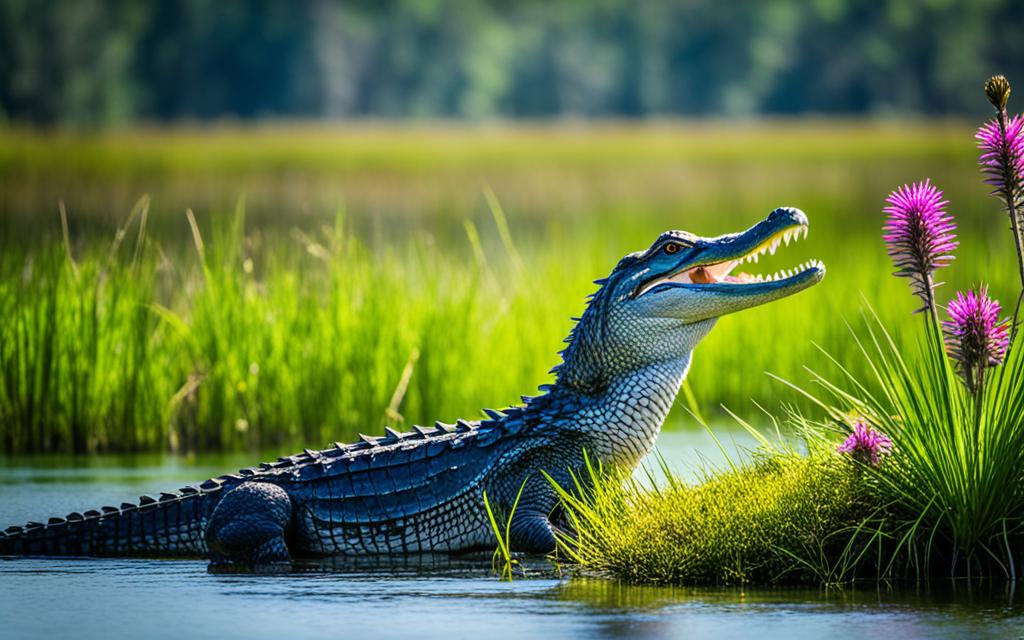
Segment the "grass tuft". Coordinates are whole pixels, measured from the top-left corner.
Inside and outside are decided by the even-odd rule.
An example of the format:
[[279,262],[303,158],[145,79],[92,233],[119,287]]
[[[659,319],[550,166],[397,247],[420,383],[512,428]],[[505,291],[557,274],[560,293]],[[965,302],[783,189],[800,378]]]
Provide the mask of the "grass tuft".
[[[844,460],[825,454],[802,457],[790,452],[756,453],[747,463],[730,469],[707,473],[703,481],[692,487],[663,470],[669,483],[654,492],[613,470],[602,470],[591,465],[573,490],[559,489],[574,535],[560,537],[560,550],[586,570],[625,581],[658,584],[725,584],[838,581],[867,557],[862,552],[872,536],[859,526],[870,512],[862,474]],[[848,556],[847,570],[834,566],[834,558]]]
[[524,571],[522,565],[518,559],[514,557],[511,545],[511,530],[514,517],[527,482],[528,478],[523,481],[518,491],[503,526],[499,522],[499,517],[489,501],[487,494],[483,492],[483,502],[497,545],[492,557],[492,568],[502,579],[512,581],[516,570]]

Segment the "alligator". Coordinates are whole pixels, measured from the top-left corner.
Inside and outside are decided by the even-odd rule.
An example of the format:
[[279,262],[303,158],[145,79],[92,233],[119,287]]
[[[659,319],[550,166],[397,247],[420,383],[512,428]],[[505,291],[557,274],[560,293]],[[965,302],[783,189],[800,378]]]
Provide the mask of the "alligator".
[[818,260],[769,276],[731,273],[736,268],[808,232],[805,213],[784,206],[744,232],[706,238],[682,231],[666,231],[646,250],[626,255],[598,285],[566,341],[552,384],[540,386],[541,393],[503,411],[485,410],[485,419],[414,428],[407,433],[385,428],[386,435],[304,452],[139,501],[7,528],[0,536],[0,555],[177,556],[208,557],[212,566],[287,562],[296,557],[469,551],[494,545],[484,498],[500,513],[512,515],[509,533],[513,550],[549,552],[566,525],[559,516],[559,499],[551,482],[570,487],[588,462],[633,469],[652,448],[689,367],[694,349],[723,315],[777,300],[812,286],[824,278],[825,268]]

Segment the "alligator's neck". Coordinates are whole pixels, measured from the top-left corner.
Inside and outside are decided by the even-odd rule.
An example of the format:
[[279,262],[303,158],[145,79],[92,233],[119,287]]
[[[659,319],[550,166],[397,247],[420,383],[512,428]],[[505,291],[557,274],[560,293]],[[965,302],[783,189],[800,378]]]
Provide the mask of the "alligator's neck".
[[[616,378],[603,396],[593,399],[589,408],[581,411],[580,422],[587,430],[591,448],[601,461],[610,461],[622,466],[635,467],[653,447],[690,365],[692,351],[680,357],[655,363]],[[596,420],[586,420],[590,416],[595,416]]]
[[694,348],[716,323],[714,319],[680,326],[677,320],[665,319],[660,323],[649,322],[648,330],[659,332],[658,340],[632,339],[628,347],[606,338],[599,318],[594,316],[596,298],[570,337],[570,346],[563,353],[564,363],[555,369],[559,374],[551,394],[558,398],[562,422],[559,427],[583,431],[590,451],[603,461],[633,467],[651,450],[689,368]]
[[613,463],[618,466],[633,468],[653,447],[662,426],[689,368],[692,352],[686,352],[678,357],[653,363],[612,378],[600,393],[588,394],[563,383],[557,383],[550,389],[549,396],[558,410],[551,411],[552,404],[541,403],[528,406],[525,411],[536,409],[544,412],[547,416],[537,421],[546,426],[574,431],[583,432],[588,454],[604,463]]

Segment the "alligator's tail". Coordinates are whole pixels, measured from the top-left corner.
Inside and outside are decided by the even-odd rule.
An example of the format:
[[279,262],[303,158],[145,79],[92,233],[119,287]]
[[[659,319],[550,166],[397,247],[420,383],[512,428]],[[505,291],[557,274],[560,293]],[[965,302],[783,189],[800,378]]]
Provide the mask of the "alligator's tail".
[[200,556],[206,553],[205,532],[206,522],[227,487],[222,479],[208,481],[197,487],[186,487],[176,493],[164,493],[158,498],[143,495],[137,504],[124,503],[119,507],[107,507],[50,519],[47,523],[31,522],[24,526],[12,526],[0,533],[0,555],[101,556]]

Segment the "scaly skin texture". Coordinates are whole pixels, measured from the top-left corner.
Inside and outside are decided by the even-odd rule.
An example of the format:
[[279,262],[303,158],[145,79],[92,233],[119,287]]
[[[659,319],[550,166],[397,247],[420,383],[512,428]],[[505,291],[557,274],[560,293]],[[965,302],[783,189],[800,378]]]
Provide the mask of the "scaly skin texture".
[[806,218],[796,209],[780,209],[744,233],[706,239],[673,230],[661,235],[647,251],[627,255],[601,284],[569,338],[554,384],[542,386],[543,393],[503,412],[487,410],[487,420],[417,428],[407,434],[389,430],[386,436],[287,457],[140,502],[9,528],[0,535],[0,554],[129,556],[209,556],[213,563],[263,564],[302,555],[455,552],[493,546],[493,536],[484,507],[484,492],[499,512],[509,513],[521,486],[524,492],[512,519],[511,536],[514,549],[540,552],[554,549],[559,522],[557,495],[541,471],[566,487],[584,466],[586,457],[603,464],[632,468],[651,450],[690,364],[693,349],[722,315],[775,300],[813,285],[824,276],[824,268],[815,263],[795,275],[768,282],[726,276],[740,259],[776,247],[783,236],[806,229]]

